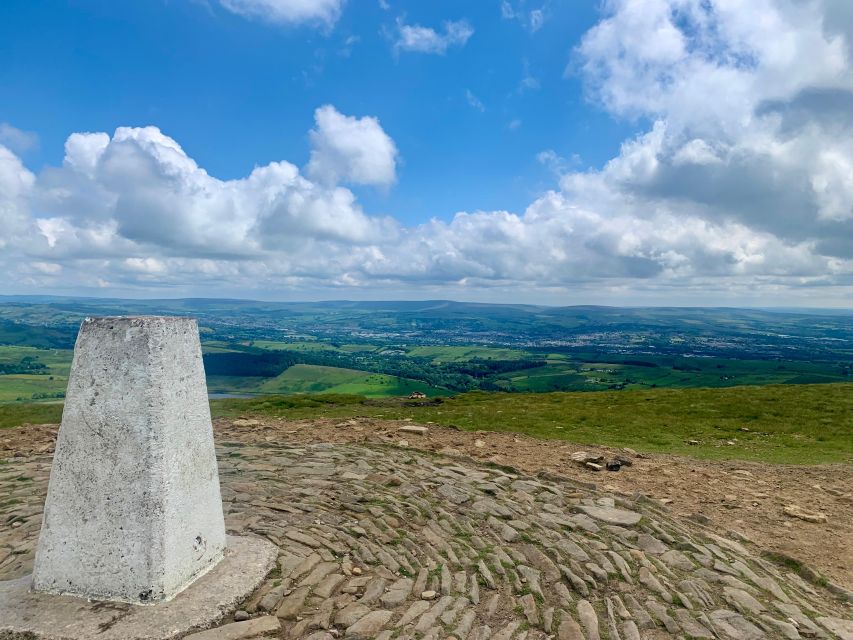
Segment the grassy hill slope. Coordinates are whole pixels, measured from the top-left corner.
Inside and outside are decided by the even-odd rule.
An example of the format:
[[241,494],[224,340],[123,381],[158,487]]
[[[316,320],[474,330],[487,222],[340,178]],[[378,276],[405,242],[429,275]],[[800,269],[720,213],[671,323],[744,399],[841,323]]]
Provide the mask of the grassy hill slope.
[[723,388],[663,389],[593,393],[573,392],[519,394],[472,392],[423,404],[394,399],[370,400],[357,396],[308,396],[303,399],[287,397],[213,401],[214,414],[228,416],[253,414],[292,418],[367,416],[451,425],[467,430],[517,431],[534,437],[613,446],[628,446],[640,451],[669,453],[714,459],[742,459],[786,463],[853,462],[853,384],[824,384],[820,385],[778,385]]
[[443,392],[419,381],[350,369],[317,365],[295,364],[279,375],[264,382],[259,388],[260,393],[273,394],[316,393],[324,392],[361,395],[367,397],[394,396],[407,395],[416,390],[432,395]]

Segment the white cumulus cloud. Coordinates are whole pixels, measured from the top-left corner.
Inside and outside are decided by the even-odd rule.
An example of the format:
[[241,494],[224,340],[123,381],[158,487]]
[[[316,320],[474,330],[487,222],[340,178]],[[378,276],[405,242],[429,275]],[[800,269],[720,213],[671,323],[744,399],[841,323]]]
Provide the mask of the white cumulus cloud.
[[494,290],[521,300],[542,293],[632,293],[659,302],[723,300],[767,304],[849,301],[853,292],[853,71],[849,38],[853,31],[826,17],[840,7],[829,0],[759,0],[741,4],[726,0],[607,0],[602,18],[578,44],[576,65],[592,99],[616,117],[645,123],[603,167],[578,171],[578,159],[562,160],[553,150],[540,153],[538,159],[558,175],[558,182],[521,211],[460,211],[448,221],[433,219],[414,226],[364,212],[349,184],[389,187],[395,183],[399,151],[377,118],[346,116],[330,105],[318,108],[310,134],[311,156],[304,171],[284,159],[258,167],[241,179],[223,180],[210,175],[170,137],[154,127],[116,129],[115,133],[76,133],[69,136],[62,164],[33,174],[13,151],[0,145],[0,266],[17,287],[105,288],[113,292],[167,286],[197,293],[306,291],[347,292],[360,288],[378,297],[386,290],[406,291],[408,295],[473,295]]
[[309,133],[312,149],[307,171],[309,177],[326,184],[336,184],[340,181],[359,184],[389,186],[395,182],[398,151],[393,140],[383,129],[377,118],[367,116],[359,118],[342,114],[329,104],[315,110],[315,128]]

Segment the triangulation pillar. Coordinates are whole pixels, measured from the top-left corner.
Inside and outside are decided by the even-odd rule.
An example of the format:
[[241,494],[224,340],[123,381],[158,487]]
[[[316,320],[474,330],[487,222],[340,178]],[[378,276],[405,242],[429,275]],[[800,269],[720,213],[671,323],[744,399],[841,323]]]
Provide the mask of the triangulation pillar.
[[76,343],[33,572],[32,589],[36,591],[142,604],[169,600],[223,559],[226,539],[213,435],[197,325],[194,319],[177,317],[104,317],[84,320]]

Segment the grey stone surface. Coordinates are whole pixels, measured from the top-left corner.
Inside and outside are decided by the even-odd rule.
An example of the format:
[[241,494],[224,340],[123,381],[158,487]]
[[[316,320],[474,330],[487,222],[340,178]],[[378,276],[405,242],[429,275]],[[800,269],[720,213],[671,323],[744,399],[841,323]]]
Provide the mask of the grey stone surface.
[[[278,547],[280,572],[272,575],[239,607],[253,613],[276,612],[282,629],[265,635],[286,640],[333,640],[349,633],[383,640],[478,639],[543,640],[547,637],[587,640],[597,632],[601,640],[671,640],[690,637],[723,640],[847,640],[851,615],[849,604],[822,587],[793,579],[789,569],[766,560],[754,545],[722,537],[645,499],[611,494],[556,478],[544,479],[412,449],[337,443],[295,444],[254,424],[244,433],[221,426],[218,455],[227,530],[265,537]],[[50,464],[49,455],[0,463],[0,493],[16,500],[0,503],[0,579],[24,575],[31,564]],[[615,526],[574,511],[591,504],[605,511],[616,509],[641,517],[634,525]],[[448,484],[472,496],[459,504],[454,493],[437,489]],[[501,533],[504,522],[519,532],[518,538],[507,542]],[[743,612],[726,598],[740,597],[740,589],[761,606],[743,598]],[[241,631],[226,624],[224,634]],[[432,591],[431,600],[421,599],[425,591]]]
[[27,576],[12,581],[0,582],[0,640],[168,640],[180,637],[192,629],[209,627],[223,619],[254,591],[274,566],[278,550],[272,543],[256,537],[229,537],[227,549],[221,562],[170,601],[151,605],[89,601],[79,597],[30,591],[31,578]]
[[281,627],[279,620],[273,616],[263,616],[258,618],[236,622],[185,636],[185,640],[244,640],[257,637],[264,634],[277,632]]
[[167,601],[221,560],[226,539],[210,415],[197,324],[192,318],[160,317],[87,318],[82,324],[75,347],[33,574],[34,590],[133,603]]

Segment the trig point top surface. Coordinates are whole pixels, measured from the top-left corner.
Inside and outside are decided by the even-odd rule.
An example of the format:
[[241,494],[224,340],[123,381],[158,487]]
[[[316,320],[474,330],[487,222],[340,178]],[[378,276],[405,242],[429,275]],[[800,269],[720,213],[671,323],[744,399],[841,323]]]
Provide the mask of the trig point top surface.
[[225,535],[210,415],[197,324],[193,318],[142,316],[87,318],[82,324],[75,348],[45,508],[44,521],[34,566],[33,583],[34,590],[81,595],[89,598],[144,603],[168,600],[222,559]]

